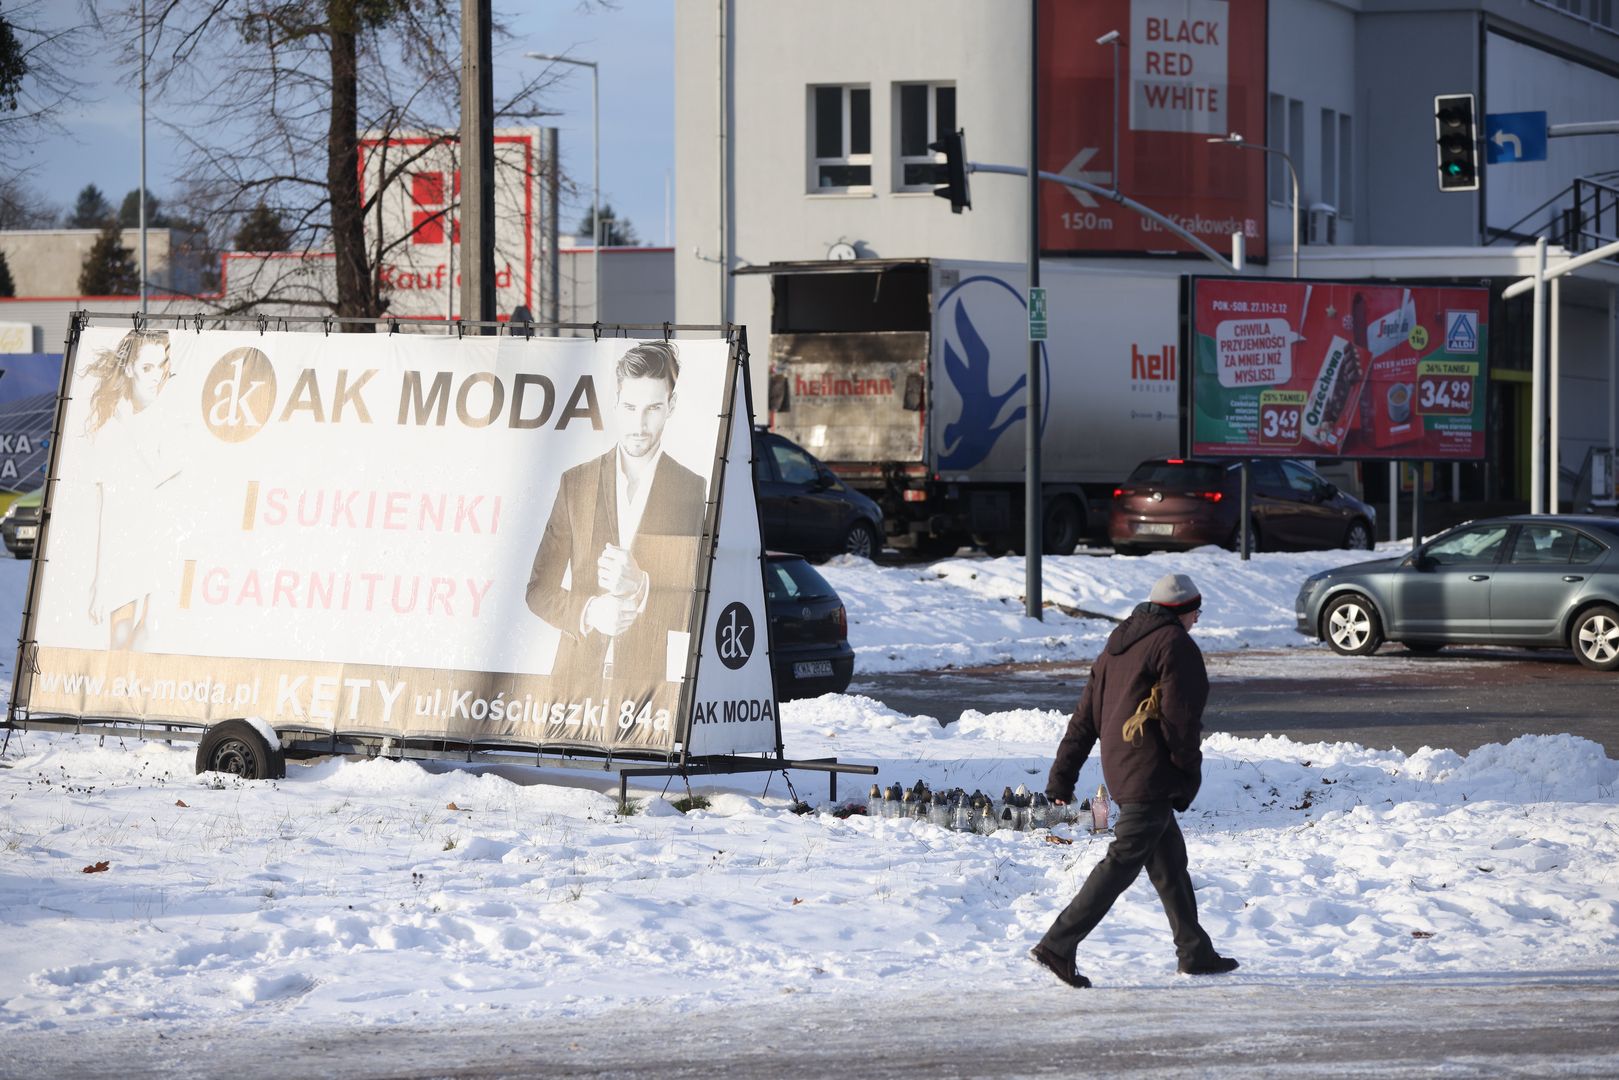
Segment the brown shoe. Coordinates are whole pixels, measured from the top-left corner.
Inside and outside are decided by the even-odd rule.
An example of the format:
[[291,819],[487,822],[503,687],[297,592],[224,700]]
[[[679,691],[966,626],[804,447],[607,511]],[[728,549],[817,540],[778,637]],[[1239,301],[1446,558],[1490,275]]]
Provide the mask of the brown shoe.
[[1028,953],[1031,959],[1049,970],[1064,983],[1076,988],[1090,988],[1092,984],[1086,977],[1076,972],[1072,961],[1062,958],[1042,944],[1036,944]]

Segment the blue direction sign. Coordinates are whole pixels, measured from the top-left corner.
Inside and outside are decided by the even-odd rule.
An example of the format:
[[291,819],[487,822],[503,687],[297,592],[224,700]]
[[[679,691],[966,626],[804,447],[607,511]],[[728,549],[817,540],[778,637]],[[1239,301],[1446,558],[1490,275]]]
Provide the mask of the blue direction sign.
[[1487,114],[1485,128],[1486,158],[1487,164],[1502,164],[1547,160],[1547,114],[1543,111]]

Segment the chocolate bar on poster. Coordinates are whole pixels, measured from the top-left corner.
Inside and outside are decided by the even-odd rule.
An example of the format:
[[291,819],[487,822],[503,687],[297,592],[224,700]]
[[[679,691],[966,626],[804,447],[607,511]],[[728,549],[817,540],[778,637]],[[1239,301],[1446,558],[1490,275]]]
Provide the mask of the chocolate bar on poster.
[[1334,453],[1340,452],[1347,432],[1355,418],[1366,373],[1362,350],[1344,338],[1335,336],[1330,343],[1308,398],[1303,420],[1302,433],[1305,441]]

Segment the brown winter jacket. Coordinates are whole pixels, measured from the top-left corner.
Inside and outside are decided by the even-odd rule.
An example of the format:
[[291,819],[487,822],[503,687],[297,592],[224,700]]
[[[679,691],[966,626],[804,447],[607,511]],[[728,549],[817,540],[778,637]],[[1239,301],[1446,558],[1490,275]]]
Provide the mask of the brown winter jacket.
[[[1143,603],[1110,635],[1106,648],[1097,661],[1057,751],[1045,790],[1050,798],[1072,801],[1078,772],[1100,739],[1103,775],[1113,801],[1118,804],[1167,800],[1178,810],[1187,809],[1201,786],[1201,718],[1210,688],[1201,652],[1176,616],[1153,604]],[[1139,747],[1122,735],[1123,725],[1156,683],[1161,685],[1163,720],[1148,720]]]

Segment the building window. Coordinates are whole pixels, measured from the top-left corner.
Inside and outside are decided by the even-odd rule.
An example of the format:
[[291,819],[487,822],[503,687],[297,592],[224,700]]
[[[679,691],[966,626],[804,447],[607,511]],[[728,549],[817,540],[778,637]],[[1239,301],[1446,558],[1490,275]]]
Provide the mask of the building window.
[[899,151],[895,188],[902,191],[929,190],[935,185],[944,183],[942,156],[929,150],[928,145],[956,128],[955,88],[953,84],[897,84],[897,103]]
[[1338,114],[1333,109],[1321,109],[1320,114],[1320,178],[1318,186],[1318,201],[1337,209],[1337,183],[1339,174],[1337,164],[1338,140]]
[[[1283,160],[1275,154],[1266,154],[1268,199],[1272,205],[1286,206],[1290,197],[1289,177]],[[1270,94],[1268,102],[1268,145],[1286,151],[1288,99],[1282,95]]]
[[811,98],[813,140],[810,185],[812,191],[829,192],[869,189],[871,185],[870,92],[868,87],[844,86],[812,87]]
[[1337,195],[1339,217],[1344,220],[1353,218],[1353,159],[1352,118],[1347,114],[1339,114],[1337,167],[1339,175]]

